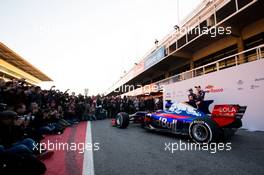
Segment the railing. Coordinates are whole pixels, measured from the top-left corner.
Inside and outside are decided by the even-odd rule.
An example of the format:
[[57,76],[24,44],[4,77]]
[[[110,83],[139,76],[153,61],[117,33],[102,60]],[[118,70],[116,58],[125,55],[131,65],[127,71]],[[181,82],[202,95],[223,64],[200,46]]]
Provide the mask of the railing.
[[[264,44],[263,44],[253,48],[249,49],[245,51],[229,56],[221,59],[202,66],[196,68],[176,75],[172,76],[160,81],[152,83],[155,85],[161,90],[162,86],[181,81],[189,79],[203,75],[213,72],[223,70],[223,69],[232,67],[240,65],[246,63],[258,60],[264,58]],[[122,95],[132,96],[139,95],[145,93],[140,91],[143,88],[139,88]]]
[[181,81],[184,80],[203,75],[213,72],[225,69],[231,67],[240,65],[245,63],[250,62],[264,58],[264,44],[253,48],[249,49],[245,51],[229,56],[213,62],[196,68],[179,74],[173,76],[157,82],[155,84],[159,86]]

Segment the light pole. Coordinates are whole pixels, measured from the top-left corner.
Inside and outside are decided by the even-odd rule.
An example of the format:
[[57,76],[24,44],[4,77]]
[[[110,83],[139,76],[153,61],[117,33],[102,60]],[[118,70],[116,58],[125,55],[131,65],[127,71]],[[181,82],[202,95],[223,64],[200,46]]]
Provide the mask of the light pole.
[[177,24],[178,26],[180,22],[180,18],[179,13],[180,15],[179,10],[179,1],[181,0],[177,0]]

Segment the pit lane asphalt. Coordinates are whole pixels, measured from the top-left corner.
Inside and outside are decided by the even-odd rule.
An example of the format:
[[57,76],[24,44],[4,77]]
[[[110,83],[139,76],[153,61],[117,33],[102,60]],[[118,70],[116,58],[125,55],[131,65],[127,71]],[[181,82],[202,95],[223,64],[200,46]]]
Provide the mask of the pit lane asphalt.
[[146,131],[138,125],[132,124],[126,129],[113,128],[110,124],[110,120],[100,120],[91,122],[93,143],[98,142],[100,145],[100,151],[93,151],[94,157],[94,170],[96,175],[141,175],[145,174],[158,175],[162,175],[181,174],[186,175],[227,174],[241,175],[256,174],[264,174],[264,132],[251,132],[244,130],[239,130],[231,140],[231,151],[219,151],[214,154],[209,151],[176,151],[173,153],[165,150],[165,143],[180,143],[180,141],[187,143],[189,138],[162,133],[155,133]]

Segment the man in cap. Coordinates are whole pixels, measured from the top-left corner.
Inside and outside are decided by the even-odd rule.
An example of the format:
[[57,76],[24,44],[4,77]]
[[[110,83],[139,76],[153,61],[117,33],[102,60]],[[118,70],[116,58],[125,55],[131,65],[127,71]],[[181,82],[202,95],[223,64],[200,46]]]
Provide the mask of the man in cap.
[[192,88],[187,91],[189,91],[188,98],[189,102],[188,100],[188,104],[196,108],[197,106],[196,105],[196,101],[197,97],[195,93],[194,93]]

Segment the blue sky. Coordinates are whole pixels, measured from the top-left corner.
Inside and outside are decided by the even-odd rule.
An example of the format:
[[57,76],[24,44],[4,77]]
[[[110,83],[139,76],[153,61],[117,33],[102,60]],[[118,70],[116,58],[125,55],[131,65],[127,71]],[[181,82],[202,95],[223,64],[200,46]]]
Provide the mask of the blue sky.
[[[128,70],[150,50],[154,45],[155,38],[160,40],[172,30],[174,25],[177,24],[177,0],[0,0],[0,41],[12,49],[52,78],[55,82],[42,84],[43,87],[48,87],[55,84],[57,88],[63,90],[69,88],[73,91],[84,93],[84,88],[89,88],[89,94],[94,94],[103,92],[122,76],[123,72]],[[201,0],[180,0],[179,4],[180,8],[180,19],[182,19],[198,5]]]

